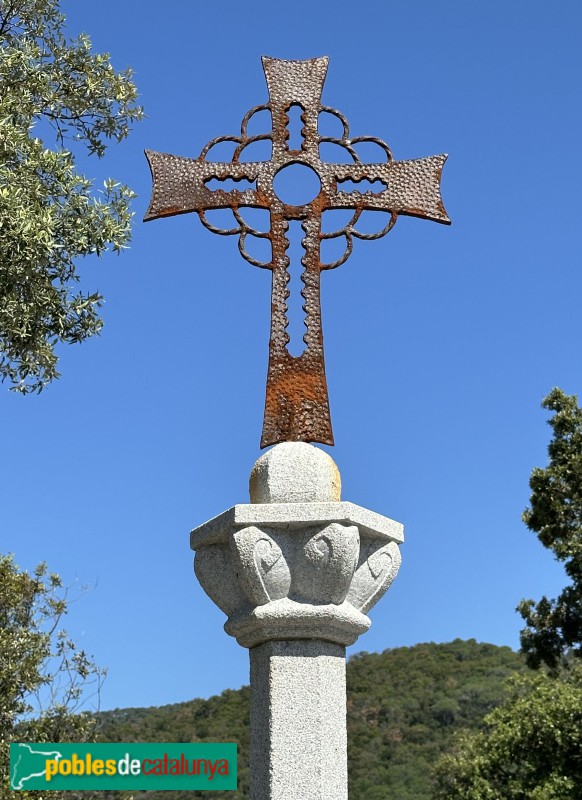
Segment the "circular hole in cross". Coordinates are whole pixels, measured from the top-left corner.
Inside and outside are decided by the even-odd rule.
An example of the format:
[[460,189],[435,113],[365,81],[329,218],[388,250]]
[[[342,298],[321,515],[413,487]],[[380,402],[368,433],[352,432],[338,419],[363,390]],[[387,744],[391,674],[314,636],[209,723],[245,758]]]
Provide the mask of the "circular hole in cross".
[[276,174],[273,181],[273,188],[278,198],[287,205],[296,206],[306,205],[317,197],[321,189],[321,184],[318,174],[310,166],[297,162],[293,162],[282,167]]

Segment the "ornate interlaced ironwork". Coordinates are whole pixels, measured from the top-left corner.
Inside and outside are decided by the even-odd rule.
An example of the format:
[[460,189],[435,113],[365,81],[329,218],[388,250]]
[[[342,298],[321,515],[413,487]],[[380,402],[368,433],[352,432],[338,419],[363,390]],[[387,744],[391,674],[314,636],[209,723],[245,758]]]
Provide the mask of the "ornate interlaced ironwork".
[[[347,260],[353,249],[353,237],[368,240],[378,239],[385,235],[394,225],[398,216],[396,212],[391,212],[389,222],[375,233],[360,232],[355,228],[364,210],[364,207],[357,207],[349,220],[340,228],[334,231],[326,232],[320,231],[319,237],[322,241],[345,237],[346,245],[342,256],[329,263],[320,262],[321,269],[331,269],[341,265]],[[371,143],[378,146],[384,152],[386,162],[394,160],[389,145],[377,137],[365,136],[350,138],[349,125],[344,115],[338,110],[328,106],[321,106],[319,118],[326,114],[339,120],[342,127],[342,138],[330,136],[318,135],[318,145],[325,143],[342,147],[354,163],[364,163],[355,147],[362,143]],[[202,149],[199,159],[207,161],[212,148],[223,143],[232,143],[236,145],[230,162],[234,164],[244,163],[244,150],[259,141],[273,142],[273,132],[254,135],[248,135],[248,124],[254,115],[264,111],[270,111],[270,103],[253,107],[241,121],[241,136],[222,136],[214,138]],[[261,261],[248,253],[245,248],[245,240],[248,235],[261,239],[271,239],[271,233],[257,230],[241,214],[237,205],[233,204],[231,208],[237,227],[225,229],[211,223],[208,219],[204,209],[198,209],[200,220],[207,229],[218,235],[239,235],[239,250],[244,259],[254,266],[268,269],[272,268],[272,261]],[[286,136],[289,137],[288,128],[290,118],[286,112],[285,123]],[[290,149],[290,153],[298,152]]]
[[[340,112],[320,103],[328,62],[327,57],[303,61],[287,61],[263,57],[270,102],[252,108],[242,120],[240,136],[220,136],[209,142],[196,160],[146,150],[153,177],[153,192],[145,220],[196,211],[205,227],[213,233],[238,236],[240,254],[251,264],[272,271],[272,310],[265,412],[261,447],[283,441],[311,441],[333,444],[324,361],[320,300],[320,272],[343,264],[353,250],[353,239],[378,239],[391,230],[399,214],[419,217],[442,223],[450,223],[440,196],[440,174],[447,156],[441,155],[407,161],[395,161],[389,147],[380,139],[371,136],[351,137],[347,120]],[[302,274],[305,321],[304,350],[299,356],[290,355],[288,331],[289,223],[298,219],[305,234],[303,241]],[[277,174],[294,163],[313,169],[321,185],[316,197],[301,205],[291,205],[279,197],[273,185]],[[389,219],[382,229],[372,234],[356,229],[363,211],[387,211]],[[349,208],[351,216],[338,230],[322,231],[323,212]],[[321,245],[325,240],[344,238],[344,253],[330,264],[321,262]],[[289,147],[289,112],[292,107],[300,108],[302,127],[300,148]],[[268,210],[270,223],[268,232],[256,229],[240,210],[246,207]],[[248,252],[246,245],[249,236],[270,242],[271,260],[261,261]],[[271,113],[271,131],[249,136],[248,127],[253,115],[267,111]],[[267,142],[271,148],[270,159],[262,161],[244,161],[245,151],[257,142]],[[235,226],[223,229],[209,220],[207,213],[214,209],[232,209]],[[318,122],[325,114],[334,117],[341,124],[342,136],[320,135]],[[322,146],[337,145],[352,160],[347,163],[332,163],[321,158]],[[357,147],[368,142],[380,149],[382,160],[374,164],[362,161]],[[225,142],[234,146],[230,162],[211,161],[212,149]],[[228,180],[241,184],[241,188],[223,189],[219,184]],[[380,184],[380,190],[370,190],[370,184]]]

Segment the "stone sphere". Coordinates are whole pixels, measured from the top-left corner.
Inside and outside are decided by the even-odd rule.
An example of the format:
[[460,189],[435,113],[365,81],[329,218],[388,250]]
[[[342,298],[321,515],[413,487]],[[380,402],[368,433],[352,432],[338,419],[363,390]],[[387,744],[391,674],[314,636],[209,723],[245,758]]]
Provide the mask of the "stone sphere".
[[341,479],[339,471],[333,459],[321,449],[303,442],[287,442],[278,444],[264,454],[256,461],[250,476],[250,501],[256,504],[277,503],[338,502],[341,497]]

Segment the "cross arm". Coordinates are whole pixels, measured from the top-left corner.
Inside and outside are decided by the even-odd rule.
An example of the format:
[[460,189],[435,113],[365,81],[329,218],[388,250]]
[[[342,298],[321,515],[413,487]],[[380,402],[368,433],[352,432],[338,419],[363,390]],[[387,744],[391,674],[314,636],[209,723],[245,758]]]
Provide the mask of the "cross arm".
[[150,166],[153,182],[152,197],[143,221],[148,221],[162,217],[217,208],[245,206],[261,208],[268,208],[268,202],[253,188],[245,188],[240,190],[209,190],[206,183],[214,178],[221,180],[231,179],[235,181],[244,180],[248,182],[255,182],[265,164],[251,162],[245,163],[221,163],[187,158],[146,150],[145,153]]
[[[439,155],[417,159],[402,161],[389,161],[384,163],[326,164],[326,169],[330,171],[337,186],[337,192],[330,197],[330,208],[350,208],[359,207],[363,209],[388,211],[400,214],[418,217],[445,224],[451,223],[443,204],[440,191],[441,172],[448,155]],[[378,180],[386,184],[387,188],[379,192],[342,191],[342,182],[349,181],[357,182],[362,180],[373,181]]]

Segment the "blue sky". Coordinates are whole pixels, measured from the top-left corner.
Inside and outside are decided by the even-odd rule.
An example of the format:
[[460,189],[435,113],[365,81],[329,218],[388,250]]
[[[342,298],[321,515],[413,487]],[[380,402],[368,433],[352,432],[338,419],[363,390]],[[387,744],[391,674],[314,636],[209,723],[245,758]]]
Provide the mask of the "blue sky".
[[86,30],[98,51],[110,52],[115,67],[132,66],[147,116],[124,144],[112,148],[102,162],[79,161],[97,183],[112,175],[138,192],[132,250],[82,263],[83,287],[105,294],[105,328],[98,339],[61,351],[62,379],[37,398],[0,391],[4,433],[0,546],[26,568],[45,559],[77,596],[84,584],[92,588],[72,604],[67,624],[75,639],[110,671],[102,695],[102,707],[161,705],[238,687],[248,681],[248,654],[223,632],[224,616],[204,594],[193,576],[188,530],[249,496],[246,481],[259,451],[268,347],[270,275],[241,260],[234,239],[212,236],[193,214],[141,224],[151,189],[143,148],[195,157],[209,139],[238,131],[244,112],[268,99],[259,56],[290,58],[331,57],[323,100],[347,115],[353,135],[375,135],[387,140],[397,160],[449,152],[441,189],[452,227],[402,217],[384,240],[357,243],[349,262],[321,278],[326,362],[336,446],[328,449],[342,472],[344,498],[405,523],[402,570],[392,588],[372,612],[372,628],[352,649],[368,651],[462,637],[518,647],[520,620],[514,609],[522,597],[554,596],[564,584],[563,572],[521,522],[532,467],[545,464],[550,431],[539,403],[554,385],[582,395],[580,301],[582,286],[579,194],[582,176],[580,84],[582,9],[574,3],[369,2],[359,7],[346,3],[198,3],[175,0],[164,6],[132,0],[63,4],[71,35]]

